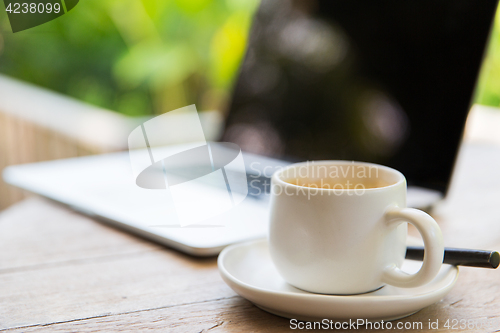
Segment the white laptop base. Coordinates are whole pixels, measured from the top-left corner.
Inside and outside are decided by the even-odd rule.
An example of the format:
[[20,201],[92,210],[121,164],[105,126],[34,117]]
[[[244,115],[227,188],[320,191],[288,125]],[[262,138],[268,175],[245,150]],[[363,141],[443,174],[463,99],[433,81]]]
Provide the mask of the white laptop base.
[[[223,226],[211,227],[182,227],[170,224],[167,216],[173,213],[167,209],[166,200],[167,192],[163,190],[152,190],[140,188],[136,185],[132,175],[128,152],[76,158],[13,166],[6,168],[3,174],[5,181],[10,184],[67,205],[78,211],[123,229],[192,255],[199,256],[216,255],[227,245],[254,238],[265,237],[267,233],[268,215],[268,196],[259,199],[249,196],[241,203],[228,212],[230,222]],[[408,206],[417,207],[427,207],[441,198],[440,192],[410,187],[408,193]],[[288,163],[244,153],[245,165],[252,165],[252,169],[266,167],[270,170]],[[212,191],[205,188],[199,190]],[[171,147],[177,150],[179,146]]]

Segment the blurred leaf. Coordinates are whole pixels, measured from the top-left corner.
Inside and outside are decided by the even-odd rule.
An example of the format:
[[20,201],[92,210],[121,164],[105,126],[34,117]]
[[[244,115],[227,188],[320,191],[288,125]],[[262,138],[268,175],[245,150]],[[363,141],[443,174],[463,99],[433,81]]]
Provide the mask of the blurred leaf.
[[212,65],[211,71],[213,84],[217,87],[227,87],[232,82],[234,75],[237,71],[245,51],[247,40],[247,32],[249,28],[250,18],[242,12],[237,12],[228,17],[226,22],[216,33],[212,41],[211,49]]
[[148,98],[144,92],[138,91],[133,91],[120,96],[117,105],[117,110],[122,113],[131,116],[139,116],[145,114],[150,113],[150,110],[148,110],[150,102]]
[[474,99],[474,103],[499,107],[500,105],[500,6],[496,14],[493,27],[490,38],[490,43],[488,46],[479,77]]
[[175,0],[175,3],[179,9],[188,14],[195,13],[200,11],[206,8],[212,1],[213,0]]
[[185,45],[179,44],[171,46],[166,46],[154,43],[147,43],[134,46],[115,64],[114,71],[117,81],[122,85],[129,89],[135,88],[143,83],[148,82],[155,86],[166,84],[168,85],[177,83],[187,78],[196,68],[196,62],[189,47]]

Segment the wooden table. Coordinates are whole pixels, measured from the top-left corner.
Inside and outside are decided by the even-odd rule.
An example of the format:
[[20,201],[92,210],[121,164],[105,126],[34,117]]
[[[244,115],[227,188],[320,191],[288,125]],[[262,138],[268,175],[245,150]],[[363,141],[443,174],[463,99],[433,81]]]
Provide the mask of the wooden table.
[[[188,256],[116,230],[55,204],[39,198],[32,197],[2,212],[0,216],[0,330],[11,332],[51,331],[103,332],[156,330],[163,332],[271,332],[291,331],[289,320],[266,313],[237,295],[222,281],[217,270],[216,258],[201,259]],[[467,247],[500,250],[500,148],[494,145],[468,145],[463,148],[449,198],[432,212],[443,230],[446,246]],[[437,331],[463,331],[447,329],[441,326],[448,319],[484,320],[490,327],[478,331],[491,332],[500,330],[500,270],[461,268],[459,278],[454,290],[441,301],[401,321],[428,323],[439,319],[441,328]]]

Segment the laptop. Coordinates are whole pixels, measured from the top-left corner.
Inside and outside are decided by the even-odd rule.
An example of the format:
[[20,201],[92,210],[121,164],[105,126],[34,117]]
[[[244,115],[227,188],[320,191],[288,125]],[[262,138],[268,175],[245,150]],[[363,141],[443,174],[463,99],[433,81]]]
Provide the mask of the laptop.
[[[387,165],[402,171],[408,179],[408,207],[427,208],[444,197],[451,180],[455,161],[497,4],[497,0],[412,0],[408,1],[390,0],[372,1],[368,0],[272,1],[264,0],[255,14],[248,40],[247,51],[234,85],[232,97],[221,141],[237,144],[241,149],[249,186],[246,198],[227,212],[232,222],[222,225],[180,227],[168,222],[172,211],[166,203],[168,192],[139,187],[133,180],[129,155],[125,152],[14,166],[5,169],[3,175],[6,182],[56,201],[117,227],[195,256],[214,256],[229,244],[265,236],[267,232],[270,177],[274,171],[296,161],[315,160],[356,160]],[[162,147],[166,156],[190,149],[193,143]],[[195,189],[207,197],[216,198],[219,190],[207,183]]]

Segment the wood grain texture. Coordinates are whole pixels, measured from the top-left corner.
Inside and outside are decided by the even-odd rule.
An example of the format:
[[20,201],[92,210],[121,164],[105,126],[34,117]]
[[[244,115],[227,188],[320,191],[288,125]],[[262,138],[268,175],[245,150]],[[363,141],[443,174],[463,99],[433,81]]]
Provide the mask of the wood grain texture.
[[68,321],[75,319],[94,317],[146,310],[199,302],[204,302],[234,295],[232,291],[221,282],[218,272],[215,268],[215,259],[194,260],[168,251],[154,251],[111,258],[102,258],[87,262],[21,272],[0,274],[0,284],[4,290],[2,296],[0,327],[4,328],[45,323]]
[[[64,332],[72,331],[81,332],[136,332],[146,330],[164,332],[291,332],[290,321],[267,313],[259,309],[247,301],[237,296],[230,297],[201,302],[196,302],[123,313],[106,315],[98,317],[86,318],[69,322],[63,322],[22,328],[12,331],[19,332],[45,331]],[[461,273],[461,279],[454,290],[440,302],[420,311],[415,315],[391,323],[395,328],[399,321],[403,323],[422,323],[422,329],[410,329],[405,331],[416,332],[428,332],[429,321],[434,322],[439,321],[439,328],[431,332],[493,332],[500,329],[500,312],[492,304],[498,301],[487,287],[479,286],[471,290],[467,287],[475,282],[476,276],[473,269]],[[449,329],[443,326],[448,319],[470,320],[487,325],[481,329]],[[491,273],[490,282],[497,291],[498,283]],[[394,332],[395,330],[361,330],[367,332]]]
[[[291,332],[289,320],[266,313],[235,294],[221,279],[217,270],[215,258],[196,259],[115,230],[45,200],[33,199],[17,204],[0,214],[0,329],[15,332],[48,331],[63,332],[131,332],[148,331],[171,332]],[[443,230],[446,246],[480,248],[500,251],[500,147],[484,145],[466,145],[462,151],[453,186],[447,200],[436,207],[433,213]],[[409,332],[428,332],[428,321],[440,321],[439,329],[431,332],[492,332],[500,330],[500,270],[492,270],[462,267],[456,287],[441,301],[393,324],[400,322],[422,322],[424,329]],[[447,319],[482,321],[486,325],[479,329],[448,329],[443,326]]]
[[75,262],[99,257],[120,256],[134,253],[154,250],[161,248],[154,244],[95,222],[89,218],[69,210],[47,200],[39,199],[34,197],[18,204],[0,213],[0,273],[42,268],[52,265],[64,265],[69,262]]

